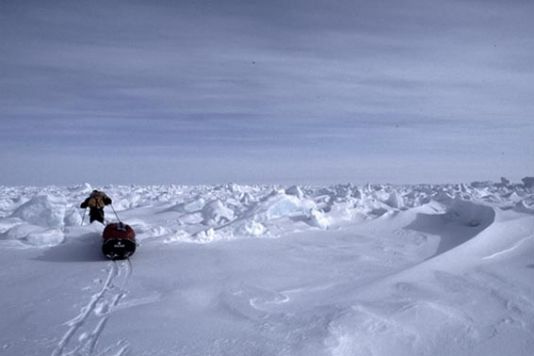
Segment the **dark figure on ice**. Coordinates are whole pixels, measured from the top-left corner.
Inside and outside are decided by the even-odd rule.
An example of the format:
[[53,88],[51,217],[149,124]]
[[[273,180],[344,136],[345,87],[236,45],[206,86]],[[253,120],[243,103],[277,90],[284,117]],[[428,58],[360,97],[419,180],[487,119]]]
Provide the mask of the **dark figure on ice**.
[[104,207],[112,203],[112,200],[103,192],[97,190],[93,190],[89,197],[79,206],[84,209],[90,208],[89,216],[90,214],[90,221],[91,223],[96,220],[104,224]]

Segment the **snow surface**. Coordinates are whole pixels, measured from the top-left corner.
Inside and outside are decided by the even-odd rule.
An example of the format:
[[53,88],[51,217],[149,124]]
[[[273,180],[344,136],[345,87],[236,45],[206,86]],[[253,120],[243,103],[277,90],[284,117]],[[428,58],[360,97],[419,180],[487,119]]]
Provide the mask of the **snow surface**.
[[[313,187],[238,186],[98,186],[112,198],[117,215],[136,230],[139,246],[131,261],[105,261],[100,252],[102,224],[91,224],[78,206],[93,188],[89,184],[67,187],[0,187],[0,274],[1,284],[0,353],[7,355],[233,355],[529,355],[534,354],[534,193],[530,180],[514,185],[504,180],[500,183],[475,182],[470,184],[401,186],[384,185]],[[109,206],[105,215],[111,222],[117,219]]]

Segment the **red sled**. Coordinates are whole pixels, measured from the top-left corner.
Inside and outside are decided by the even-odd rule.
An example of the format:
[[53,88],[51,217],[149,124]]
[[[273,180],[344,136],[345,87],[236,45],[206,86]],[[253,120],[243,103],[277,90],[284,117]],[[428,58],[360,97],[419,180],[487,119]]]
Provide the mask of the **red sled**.
[[103,240],[102,251],[105,256],[113,260],[125,259],[130,257],[134,253],[136,248],[135,231],[128,225],[121,222],[116,223],[111,223],[106,226],[103,232]]

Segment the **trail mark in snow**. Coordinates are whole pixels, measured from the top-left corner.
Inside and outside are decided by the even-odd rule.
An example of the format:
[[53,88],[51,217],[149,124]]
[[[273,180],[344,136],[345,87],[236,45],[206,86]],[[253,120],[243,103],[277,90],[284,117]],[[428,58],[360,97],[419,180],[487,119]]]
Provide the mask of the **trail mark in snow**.
[[51,356],[97,356],[104,355],[125,356],[128,350],[128,344],[126,340],[119,340],[116,344],[109,347],[100,352],[97,352],[97,344],[113,311],[127,294],[126,284],[132,273],[131,261],[121,262],[112,261],[108,266],[107,277],[101,289],[96,293],[92,295],[88,303],[82,308],[77,316],[65,323],[69,328],[58,343]]

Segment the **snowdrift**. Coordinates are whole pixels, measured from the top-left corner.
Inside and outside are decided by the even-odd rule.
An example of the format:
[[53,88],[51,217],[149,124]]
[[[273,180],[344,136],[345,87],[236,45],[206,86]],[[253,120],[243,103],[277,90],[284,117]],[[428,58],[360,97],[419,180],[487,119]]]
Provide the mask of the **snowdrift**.
[[[232,184],[220,186],[111,186],[103,187],[114,199],[115,209],[125,218],[133,217],[128,221],[138,233],[138,240],[158,238],[167,243],[178,242],[206,243],[224,240],[265,237],[278,237],[290,232],[318,229],[335,229],[348,224],[363,223],[379,218],[402,213],[410,215],[416,208],[434,204],[434,211],[417,214],[405,228],[442,236],[439,253],[465,242],[465,238],[455,239],[452,235],[473,236],[490,225],[494,218],[493,207],[530,214],[534,213],[531,188],[521,185],[485,184],[477,183],[473,185],[429,185],[409,186],[369,185],[361,187],[346,185],[319,188],[294,186],[288,188],[264,186],[239,186]],[[84,212],[76,207],[93,187],[86,184],[80,186],[35,188],[26,186],[20,191],[12,187],[0,187],[3,198],[0,204],[0,238],[15,247],[17,241],[21,247],[47,247],[63,243],[65,233],[69,228],[81,225]],[[136,218],[136,212],[154,214],[157,218],[146,221]],[[115,216],[108,210],[108,220],[113,221]],[[462,233],[462,229],[470,230],[469,234]]]
[[[103,224],[89,224],[78,204],[94,189],[89,184],[67,187],[0,187],[0,274],[3,283],[0,346],[6,354],[31,355],[244,355],[349,356],[362,354],[379,356],[511,354],[529,356],[534,352],[534,292],[532,281],[534,246],[534,191],[528,179],[522,184],[475,182],[470,184],[397,186],[391,185],[337,185],[328,187],[241,185],[199,186],[98,186],[114,200],[114,207],[123,222],[135,229],[138,247],[131,261],[108,261],[101,255]],[[105,207],[107,224],[118,220],[110,207]]]

